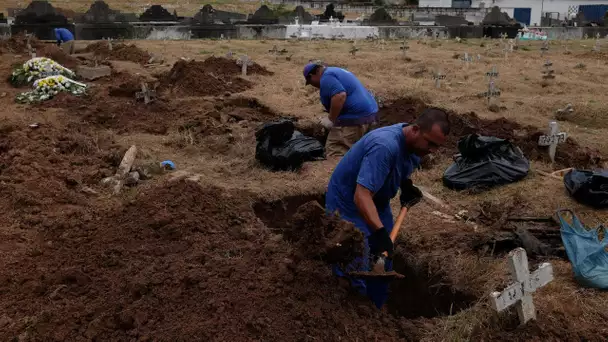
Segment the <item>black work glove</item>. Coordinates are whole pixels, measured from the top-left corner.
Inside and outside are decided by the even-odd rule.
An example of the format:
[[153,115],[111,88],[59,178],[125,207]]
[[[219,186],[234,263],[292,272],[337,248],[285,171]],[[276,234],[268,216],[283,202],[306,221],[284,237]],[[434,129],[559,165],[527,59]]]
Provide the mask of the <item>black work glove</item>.
[[411,179],[408,179],[401,184],[401,193],[400,198],[401,206],[404,207],[410,208],[420,202],[423,196],[421,191],[417,187],[413,185]]
[[370,248],[370,252],[371,256],[375,257],[379,257],[382,253],[386,251],[390,259],[393,255],[393,243],[391,239],[387,230],[383,227],[371,233],[368,239]]

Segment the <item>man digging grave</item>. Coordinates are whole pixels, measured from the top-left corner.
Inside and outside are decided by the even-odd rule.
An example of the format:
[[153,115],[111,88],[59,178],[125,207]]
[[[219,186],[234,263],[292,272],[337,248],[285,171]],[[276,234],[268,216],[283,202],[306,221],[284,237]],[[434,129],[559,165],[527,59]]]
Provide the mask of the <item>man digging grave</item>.
[[[447,113],[441,109],[430,108],[423,111],[413,124],[401,123],[373,130],[352,146],[335,168],[328,185],[326,196],[326,213],[331,214],[338,213],[341,218],[354,224],[366,237],[364,255],[343,268],[337,265],[333,265],[333,271],[337,276],[350,282],[352,287],[370,298],[378,308],[382,307],[388,297],[388,281],[400,275],[392,271],[393,243],[407,211],[421,200],[422,192],[411,183],[410,176],[419,165],[421,157],[434,152],[445,143],[450,127]],[[400,201],[402,208],[394,227],[390,201],[395,196],[401,187]]]
[[306,82],[320,90],[320,100],[325,109],[329,114],[320,121],[329,132],[325,148],[327,156],[342,156],[360,139],[370,130],[370,125],[377,120],[378,105],[373,95],[363,85],[352,72],[336,67],[328,67],[315,63],[309,63],[304,68],[303,72]]
[[72,55],[74,52],[75,47],[74,44],[74,36],[68,29],[64,28],[55,28],[54,31],[57,43],[57,46],[62,47],[65,53]]

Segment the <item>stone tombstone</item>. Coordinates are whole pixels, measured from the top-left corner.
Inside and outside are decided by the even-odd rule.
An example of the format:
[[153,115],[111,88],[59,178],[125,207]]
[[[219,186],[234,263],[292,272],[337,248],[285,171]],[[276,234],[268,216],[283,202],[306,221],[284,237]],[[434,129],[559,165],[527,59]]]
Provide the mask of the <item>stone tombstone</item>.
[[98,0],[94,2],[83,16],[80,22],[87,23],[105,23],[124,22],[128,22],[127,17],[119,12],[120,11],[113,10],[103,1]]
[[255,13],[248,18],[247,22],[248,24],[271,25],[279,23],[279,19],[277,15],[266,5],[262,5]]
[[505,13],[501,12],[500,8],[498,6],[494,6],[488,14],[484,18],[482,22],[483,25],[506,26],[513,25],[514,21]]
[[44,24],[63,25],[67,25],[68,21],[66,17],[57,13],[54,7],[47,1],[34,0],[26,8],[19,12],[19,13],[15,19],[15,24],[19,25]]
[[371,14],[368,20],[367,20],[370,25],[378,26],[379,25],[396,25],[397,21],[388,13],[384,7],[379,7],[375,12]]
[[300,24],[304,24],[307,25],[311,24],[315,17],[309,13],[301,6],[297,6],[290,14],[283,18],[282,18],[285,23],[291,23],[296,22],[296,25]]
[[329,21],[330,18],[338,19],[339,21],[343,21],[344,19],[344,15],[340,12],[336,12],[335,9],[334,5],[331,3],[326,6],[326,8],[324,12],[320,17],[320,21],[324,21],[325,22]]
[[172,14],[160,5],[153,5],[147,9],[144,13],[142,13],[139,19],[143,22],[171,22],[179,20],[174,14]]
[[214,9],[211,5],[207,4],[202,7],[200,11],[196,13],[193,19],[194,22],[200,24],[232,24],[233,22],[246,20],[248,18],[245,14],[223,11]]

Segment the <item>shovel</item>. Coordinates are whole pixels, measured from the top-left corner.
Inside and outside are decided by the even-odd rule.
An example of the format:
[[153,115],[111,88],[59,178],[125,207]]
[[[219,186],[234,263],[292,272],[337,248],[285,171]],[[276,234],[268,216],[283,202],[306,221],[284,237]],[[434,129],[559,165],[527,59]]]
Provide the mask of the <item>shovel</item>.
[[[384,279],[388,280],[401,279],[405,276],[401,274],[394,271],[386,272],[385,269],[385,261],[388,257],[388,254],[385,250],[373,266],[371,271],[365,271],[349,272],[349,275],[359,278],[366,279]],[[408,209],[407,207],[402,207],[390,234],[390,240],[394,243],[398,235],[400,229],[407,213]]]

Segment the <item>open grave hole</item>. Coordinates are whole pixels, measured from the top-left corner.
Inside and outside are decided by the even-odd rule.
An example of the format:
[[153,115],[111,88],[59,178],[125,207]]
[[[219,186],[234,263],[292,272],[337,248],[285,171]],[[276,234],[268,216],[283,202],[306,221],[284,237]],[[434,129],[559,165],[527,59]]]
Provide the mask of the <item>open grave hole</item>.
[[[466,135],[476,133],[482,135],[496,137],[509,140],[521,149],[529,160],[541,160],[545,162],[550,162],[548,154],[548,147],[537,146],[539,137],[544,134],[542,129],[529,125],[523,125],[505,118],[491,119],[480,118],[475,112],[459,113],[448,111],[451,124],[451,131],[444,146],[436,154],[451,156],[457,153],[457,143],[460,138]],[[572,167],[593,168],[602,166],[603,159],[598,150],[581,146],[573,139],[568,137],[565,143],[560,146],[555,156],[556,167]],[[379,126],[385,126],[400,123],[413,122],[422,110],[431,107],[419,98],[413,97],[394,99],[379,110]]]
[[[347,263],[362,253],[356,247],[362,247],[362,235],[353,233],[353,226],[343,221],[347,226],[339,226],[327,219],[322,205],[324,201],[323,195],[297,195],[270,202],[260,201],[252,205],[256,216],[268,227],[282,234],[286,241],[293,244],[303,257],[320,258],[329,263],[338,262]],[[406,278],[391,282],[391,292],[387,305],[390,313],[396,316],[408,318],[431,317],[451,315],[470,307],[479,299],[475,296],[454,288],[440,271],[434,271],[425,263],[417,264],[412,261],[417,259],[409,254],[397,253],[394,258],[394,269]],[[335,248],[336,242],[342,244],[344,248]],[[351,243],[344,244],[345,240]]]
[[387,303],[388,310],[392,315],[408,318],[416,318],[423,317],[428,318],[453,315],[474,305],[478,301],[477,297],[453,286],[441,271],[437,269],[433,270],[427,261],[418,261],[413,254],[396,251],[393,260],[393,267],[395,271],[404,275],[403,279],[394,280],[390,286],[390,294]]

